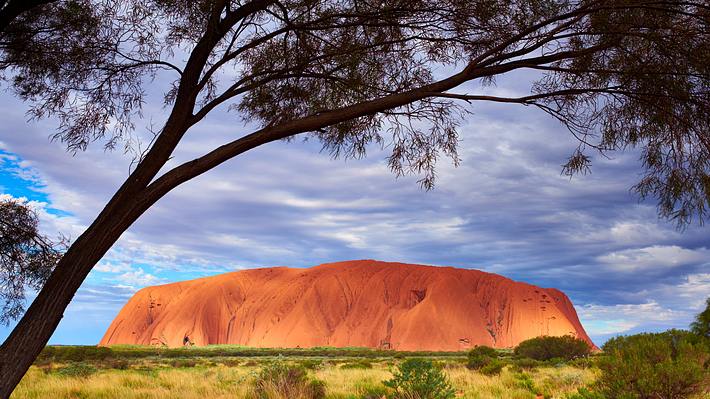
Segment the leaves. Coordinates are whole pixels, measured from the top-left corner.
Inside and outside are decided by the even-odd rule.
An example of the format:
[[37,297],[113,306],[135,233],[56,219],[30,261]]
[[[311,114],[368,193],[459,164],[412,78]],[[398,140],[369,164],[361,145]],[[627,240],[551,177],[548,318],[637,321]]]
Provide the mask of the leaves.
[[20,316],[24,310],[25,288],[39,290],[47,279],[61,257],[61,249],[63,242],[53,242],[40,234],[38,230],[38,219],[36,213],[24,203],[14,200],[5,200],[0,203],[0,299],[3,303],[0,312],[0,322],[6,323]]

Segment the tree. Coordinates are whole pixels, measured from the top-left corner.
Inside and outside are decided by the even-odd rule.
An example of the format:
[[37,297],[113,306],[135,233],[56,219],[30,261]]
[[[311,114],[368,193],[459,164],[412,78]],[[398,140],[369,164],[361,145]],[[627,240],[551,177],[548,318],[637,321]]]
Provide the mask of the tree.
[[710,297],[706,301],[706,308],[700,313],[696,317],[695,321],[692,322],[690,326],[691,331],[695,334],[703,337],[710,338]]
[[707,369],[707,363],[710,359],[710,350],[708,342],[689,332],[680,330],[671,330],[661,333],[648,333],[615,337],[606,342],[603,347],[604,354],[600,357],[598,363],[601,373],[594,385],[596,391],[607,398],[690,398],[703,396],[710,373]]
[[61,242],[54,242],[39,233],[38,227],[39,223],[37,213],[25,203],[11,199],[0,201],[0,298],[2,305],[0,312],[0,322],[6,322],[20,316],[24,310],[25,288],[29,287],[39,291],[61,257]]
[[[88,273],[127,228],[158,200],[179,185],[243,153],[270,142],[304,135],[318,139],[333,156],[360,157],[370,144],[390,144],[389,165],[396,175],[418,173],[425,189],[434,185],[436,161],[444,155],[457,162],[457,124],[465,114],[457,101],[489,101],[536,106],[564,123],[580,142],[563,170],[568,174],[584,171],[590,166],[589,152],[640,147],[646,173],[636,187],[641,196],[657,196],[660,213],[684,224],[705,218],[710,190],[708,171],[710,118],[708,85],[710,78],[708,27],[710,8],[705,1],[597,0],[462,1],[458,0],[320,0],[111,0],[70,2],[91,11],[88,24],[44,30],[44,23],[57,17],[31,12],[17,20],[36,34],[8,34],[5,58],[13,62],[13,84],[21,97],[32,102],[31,116],[57,118],[60,124],[56,137],[76,152],[97,140],[110,147],[134,140],[134,119],[141,114],[145,84],[158,75],[175,77],[164,97],[170,113],[146,152],[139,152],[132,172],[87,230],[72,243],[42,289],[0,350],[0,397],[7,397],[54,331],[64,310]],[[261,126],[251,132],[235,132],[234,140],[160,174],[178,144],[188,131],[217,107],[228,107]],[[522,68],[541,73],[530,95],[517,98],[497,97],[454,91],[469,82],[493,83],[496,77]],[[442,78],[435,77],[434,69],[456,71]],[[20,57],[24,48],[34,55],[29,63]],[[69,6],[66,18],[79,16]]]
[[451,399],[455,397],[455,392],[451,385],[447,376],[440,367],[434,364],[431,360],[415,358],[405,360],[397,366],[397,369],[392,372],[393,378],[382,382],[385,386],[393,390],[393,394],[388,396],[389,399],[418,398],[425,399]]
[[543,361],[551,360],[556,358],[567,360],[588,356],[592,349],[588,343],[582,339],[568,335],[563,336],[542,336],[533,338],[523,341],[516,346],[514,350],[515,355],[520,357]]
[[12,22],[21,15],[42,5],[51,3],[58,0],[0,0],[0,36]]

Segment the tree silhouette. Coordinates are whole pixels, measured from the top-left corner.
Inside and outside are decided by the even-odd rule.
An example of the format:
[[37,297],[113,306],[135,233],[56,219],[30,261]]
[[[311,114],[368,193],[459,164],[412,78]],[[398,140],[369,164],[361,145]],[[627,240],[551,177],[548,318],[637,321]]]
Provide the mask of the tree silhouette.
[[40,234],[38,227],[39,223],[37,213],[25,203],[11,199],[0,201],[0,300],[2,304],[0,311],[0,323],[9,321],[20,316],[24,310],[25,288],[29,287],[36,290],[40,289],[61,257],[61,253],[63,241],[55,242]]
[[[109,147],[133,143],[135,118],[141,116],[146,84],[154,78],[172,76],[172,84],[164,92],[169,114],[147,151],[138,153],[134,170],[90,226],[71,245],[37,297],[0,350],[0,396],[7,397],[54,331],[64,310],[88,273],[124,231],[158,200],[179,185],[247,151],[271,142],[303,135],[318,139],[333,156],[362,157],[370,144],[390,145],[389,166],[396,175],[418,174],[426,190],[435,183],[435,164],[443,155],[457,162],[458,123],[464,115],[461,102],[492,101],[538,107],[565,125],[580,141],[563,170],[571,175],[590,167],[590,152],[639,147],[646,172],[635,188],[640,195],[658,198],[660,215],[675,219],[681,226],[705,218],[710,199],[709,155],[710,7],[706,1],[620,0],[473,0],[286,0],[111,0],[103,1],[77,0],[61,2],[66,13],[36,12],[22,14],[11,23],[2,60],[13,67],[13,83],[19,95],[33,104],[30,113],[36,117],[56,117],[60,125],[55,137],[77,152],[97,140]],[[253,131],[235,131],[233,140],[163,173],[159,173],[189,130],[218,107],[228,107],[261,127]],[[537,71],[541,76],[526,97],[497,97],[459,91],[468,82],[494,83],[496,77],[518,70]],[[85,21],[79,24],[57,24],[60,18]],[[441,78],[435,71],[454,71]]]
[[706,306],[704,310],[696,316],[696,319],[690,324],[690,328],[692,332],[698,335],[703,337],[710,338],[710,297],[706,301]]

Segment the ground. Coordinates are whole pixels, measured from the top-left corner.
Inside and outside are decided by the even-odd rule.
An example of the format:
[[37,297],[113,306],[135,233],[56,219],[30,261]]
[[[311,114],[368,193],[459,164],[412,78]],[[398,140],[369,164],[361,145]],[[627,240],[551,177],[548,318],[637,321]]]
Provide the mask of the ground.
[[37,398],[174,398],[177,393],[182,398],[242,398],[248,395],[254,379],[263,365],[276,361],[300,365],[309,370],[309,375],[325,382],[327,398],[362,398],[366,392],[383,388],[382,381],[390,378],[393,367],[404,358],[417,356],[432,359],[441,364],[460,398],[479,398],[534,399],[540,394],[552,398],[565,398],[568,394],[594,381],[597,369],[578,365],[547,364],[532,370],[521,370],[510,364],[499,375],[489,376],[465,368],[466,356],[465,352],[410,352],[378,351],[359,348],[336,349],[332,348],[298,349],[258,349],[229,346],[175,349],[125,346],[112,348],[80,347],[48,347],[29,371],[12,397],[14,399]]

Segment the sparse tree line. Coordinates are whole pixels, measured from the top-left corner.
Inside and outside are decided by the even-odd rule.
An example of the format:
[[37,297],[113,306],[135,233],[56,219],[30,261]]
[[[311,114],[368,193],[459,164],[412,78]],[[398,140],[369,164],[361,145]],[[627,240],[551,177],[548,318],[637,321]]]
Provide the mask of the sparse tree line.
[[[142,214],[175,188],[241,154],[274,141],[305,137],[316,139],[335,157],[363,157],[371,144],[390,149],[387,161],[395,175],[418,174],[422,188],[431,189],[436,179],[435,164],[444,156],[457,164],[458,123],[466,116],[466,106],[483,101],[536,107],[563,123],[579,142],[562,170],[569,174],[588,171],[593,156],[634,147],[640,151],[644,174],[633,189],[642,197],[657,201],[659,214],[682,225],[705,221],[710,203],[710,42],[709,38],[710,6],[707,1],[611,0],[534,0],[515,2],[499,0],[396,0],[392,1],[240,0],[67,0],[45,1],[0,0],[0,65],[6,85],[28,103],[29,116],[57,121],[56,139],[66,144],[69,151],[80,152],[93,143],[132,152],[136,159],[130,174],[86,231],[59,253],[49,247],[20,245],[12,261],[3,263],[3,273],[12,274],[15,287],[2,287],[7,317],[17,317],[18,284],[41,289],[0,350],[0,397],[8,397],[53,333],[71,299],[95,264]],[[236,110],[235,118],[251,122],[222,145],[161,173],[183,138],[208,115],[218,108]],[[494,84],[497,77],[520,70],[536,72],[538,78],[526,96],[498,97],[477,93],[476,86]],[[136,145],[148,87],[164,92],[165,118],[147,147]],[[443,77],[433,74],[442,67],[453,72]],[[45,247],[45,256],[30,255]]]

